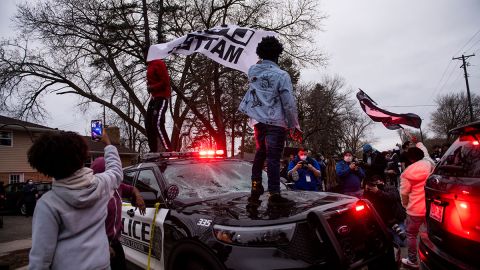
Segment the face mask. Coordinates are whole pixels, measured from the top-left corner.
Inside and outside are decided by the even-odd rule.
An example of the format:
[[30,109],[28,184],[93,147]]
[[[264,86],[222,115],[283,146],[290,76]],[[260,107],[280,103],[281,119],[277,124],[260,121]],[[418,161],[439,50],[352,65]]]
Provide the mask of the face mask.
[[352,156],[345,156],[344,159],[345,162],[352,162],[353,158]]
[[298,157],[302,160],[306,160],[307,156],[305,155],[301,155]]

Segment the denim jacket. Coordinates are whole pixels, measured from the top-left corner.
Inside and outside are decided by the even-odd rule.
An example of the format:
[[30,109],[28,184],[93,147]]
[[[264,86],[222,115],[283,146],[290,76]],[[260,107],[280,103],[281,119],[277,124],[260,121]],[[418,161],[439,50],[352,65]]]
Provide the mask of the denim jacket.
[[288,128],[295,128],[300,129],[298,118],[296,103],[292,94],[292,84],[289,74],[280,68],[276,63],[264,59],[261,63],[253,65],[248,71],[249,85],[250,85],[248,90],[239,106],[238,110],[259,122],[266,124]]

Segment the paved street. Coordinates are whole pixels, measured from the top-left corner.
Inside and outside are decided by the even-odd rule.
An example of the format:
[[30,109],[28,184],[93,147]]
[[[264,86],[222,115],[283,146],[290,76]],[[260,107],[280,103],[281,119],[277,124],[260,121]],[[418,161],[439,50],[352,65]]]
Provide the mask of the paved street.
[[3,216],[4,225],[0,230],[0,269],[16,269],[28,265],[28,253],[31,246],[31,227],[32,217],[27,218],[23,216]]

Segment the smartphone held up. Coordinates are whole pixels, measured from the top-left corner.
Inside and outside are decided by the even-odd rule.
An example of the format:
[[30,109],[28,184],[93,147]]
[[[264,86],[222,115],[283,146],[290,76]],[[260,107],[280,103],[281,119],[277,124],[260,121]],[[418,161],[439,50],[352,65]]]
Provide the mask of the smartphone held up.
[[103,125],[101,120],[92,120],[91,123],[91,136],[92,140],[96,141],[100,141],[103,135]]

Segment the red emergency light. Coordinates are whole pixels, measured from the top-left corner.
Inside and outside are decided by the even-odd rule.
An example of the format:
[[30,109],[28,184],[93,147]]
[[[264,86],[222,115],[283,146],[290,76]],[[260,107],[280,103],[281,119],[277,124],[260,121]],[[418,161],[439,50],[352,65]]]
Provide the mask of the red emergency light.
[[202,150],[198,152],[201,159],[202,158],[220,158],[224,156],[224,150]]

